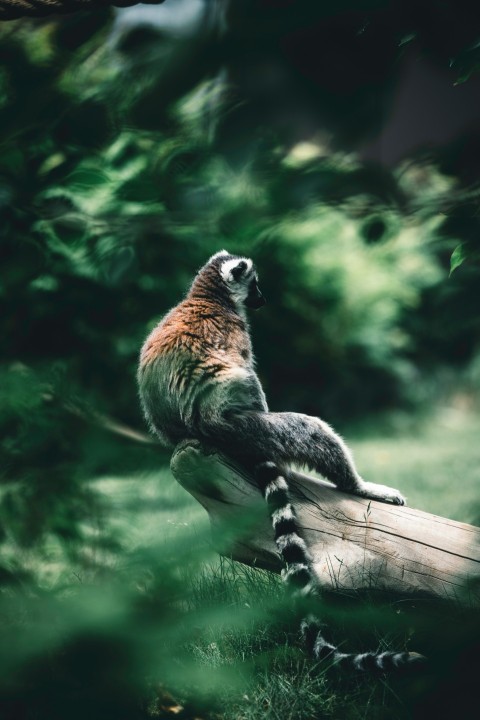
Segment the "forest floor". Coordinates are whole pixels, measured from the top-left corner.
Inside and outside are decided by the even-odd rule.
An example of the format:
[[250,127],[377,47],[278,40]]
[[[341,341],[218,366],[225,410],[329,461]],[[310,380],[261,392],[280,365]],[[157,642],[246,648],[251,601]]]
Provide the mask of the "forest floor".
[[[77,587],[99,582],[98,566],[106,567],[110,593],[120,577],[124,580],[125,629],[138,619],[132,608],[147,600],[152,609],[150,635],[158,639],[147,671],[153,682],[148,711],[152,717],[227,720],[307,720],[315,718],[354,719],[419,718],[432,711],[440,718],[442,709],[451,711],[444,697],[446,671],[452,677],[462,662],[463,641],[451,638],[478,637],[478,620],[470,627],[462,611],[427,613],[427,617],[390,608],[373,608],[365,603],[337,611],[327,606],[329,635],[350,650],[404,648],[437,654],[433,667],[400,677],[345,676],[324,664],[313,666],[304,651],[277,576],[218,558],[210,545],[208,520],[204,509],[175,482],[168,467],[131,477],[102,477],[89,483],[96,494],[92,524],[87,530],[92,542],[82,569],[53,542],[47,545],[40,564],[33,558],[40,584],[47,588],[64,586],[69,597]],[[411,422],[387,430],[346,436],[363,478],[399,488],[412,507],[474,524],[480,519],[480,417],[446,408],[427,420]],[[450,663],[446,669],[440,662],[444,646],[431,638],[441,626],[445,645],[451,648]],[[464,685],[454,685],[453,696],[465,695]],[[143,638],[139,653],[152,640]],[[28,566],[28,550],[22,561]],[[448,621],[451,632],[444,633]]]

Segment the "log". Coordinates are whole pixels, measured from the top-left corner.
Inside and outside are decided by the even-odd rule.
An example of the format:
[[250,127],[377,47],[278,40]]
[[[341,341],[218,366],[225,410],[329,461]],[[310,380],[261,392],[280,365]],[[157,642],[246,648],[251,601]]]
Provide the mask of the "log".
[[[342,493],[329,483],[300,473],[292,473],[290,485],[300,529],[314,559],[314,568],[321,590],[328,592],[379,594],[404,598],[426,598],[459,602],[463,605],[477,606],[480,600],[480,528],[413,509],[371,501]],[[197,441],[187,441],[176,447],[171,462],[171,468],[176,480],[201,503],[209,515],[215,544],[221,553],[243,563],[276,572],[281,571],[282,563],[273,539],[273,532],[264,501],[253,478],[231,460],[203,447]]]

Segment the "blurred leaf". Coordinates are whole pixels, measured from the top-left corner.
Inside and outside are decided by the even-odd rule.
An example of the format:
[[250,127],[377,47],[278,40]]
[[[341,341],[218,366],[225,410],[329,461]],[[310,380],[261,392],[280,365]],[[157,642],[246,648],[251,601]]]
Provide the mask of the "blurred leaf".
[[68,175],[67,180],[68,185],[74,190],[82,191],[95,192],[95,189],[108,183],[110,179],[108,173],[93,165],[84,164],[83,166],[80,166]]
[[137,268],[135,250],[130,246],[116,247],[102,259],[102,263],[106,277],[111,285],[115,285],[126,281],[129,277],[130,279]]
[[461,243],[456,247],[451,256],[450,263],[450,276],[454,270],[460,266],[465,260],[468,256],[467,244]]
[[85,218],[77,214],[66,213],[52,221],[52,226],[58,238],[63,242],[72,243],[77,242],[81,242],[87,233],[88,227]]
[[480,259],[480,250],[471,242],[464,242],[457,245],[452,254],[450,260],[450,277],[456,268],[461,266],[466,261]]

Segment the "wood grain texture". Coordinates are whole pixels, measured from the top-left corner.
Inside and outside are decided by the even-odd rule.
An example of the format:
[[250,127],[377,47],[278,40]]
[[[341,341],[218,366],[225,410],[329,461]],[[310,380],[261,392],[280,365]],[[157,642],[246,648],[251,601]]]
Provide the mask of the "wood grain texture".
[[[404,597],[426,597],[477,605],[480,601],[480,528],[457,522],[407,507],[389,505],[344,494],[329,483],[295,472],[290,482],[299,526],[314,559],[314,568],[320,585],[324,590],[338,592],[379,592]],[[273,540],[273,532],[263,499],[252,478],[224,457],[200,447],[199,442],[180,443],[172,456],[171,467],[175,477],[205,508],[210,518],[215,542],[220,552],[244,563],[279,572],[282,564]]]

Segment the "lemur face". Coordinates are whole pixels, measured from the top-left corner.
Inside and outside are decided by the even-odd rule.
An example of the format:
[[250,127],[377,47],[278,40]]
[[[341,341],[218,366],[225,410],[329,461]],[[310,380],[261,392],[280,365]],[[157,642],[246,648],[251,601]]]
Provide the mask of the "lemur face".
[[224,282],[227,286],[232,297],[237,304],[242,304],[249,308],[257,309],[264,305],[266,301],[258,286],[258,276],[251,259],[229,255],[225,250],[216,255],[221,259],[219,267],[220,274]]

